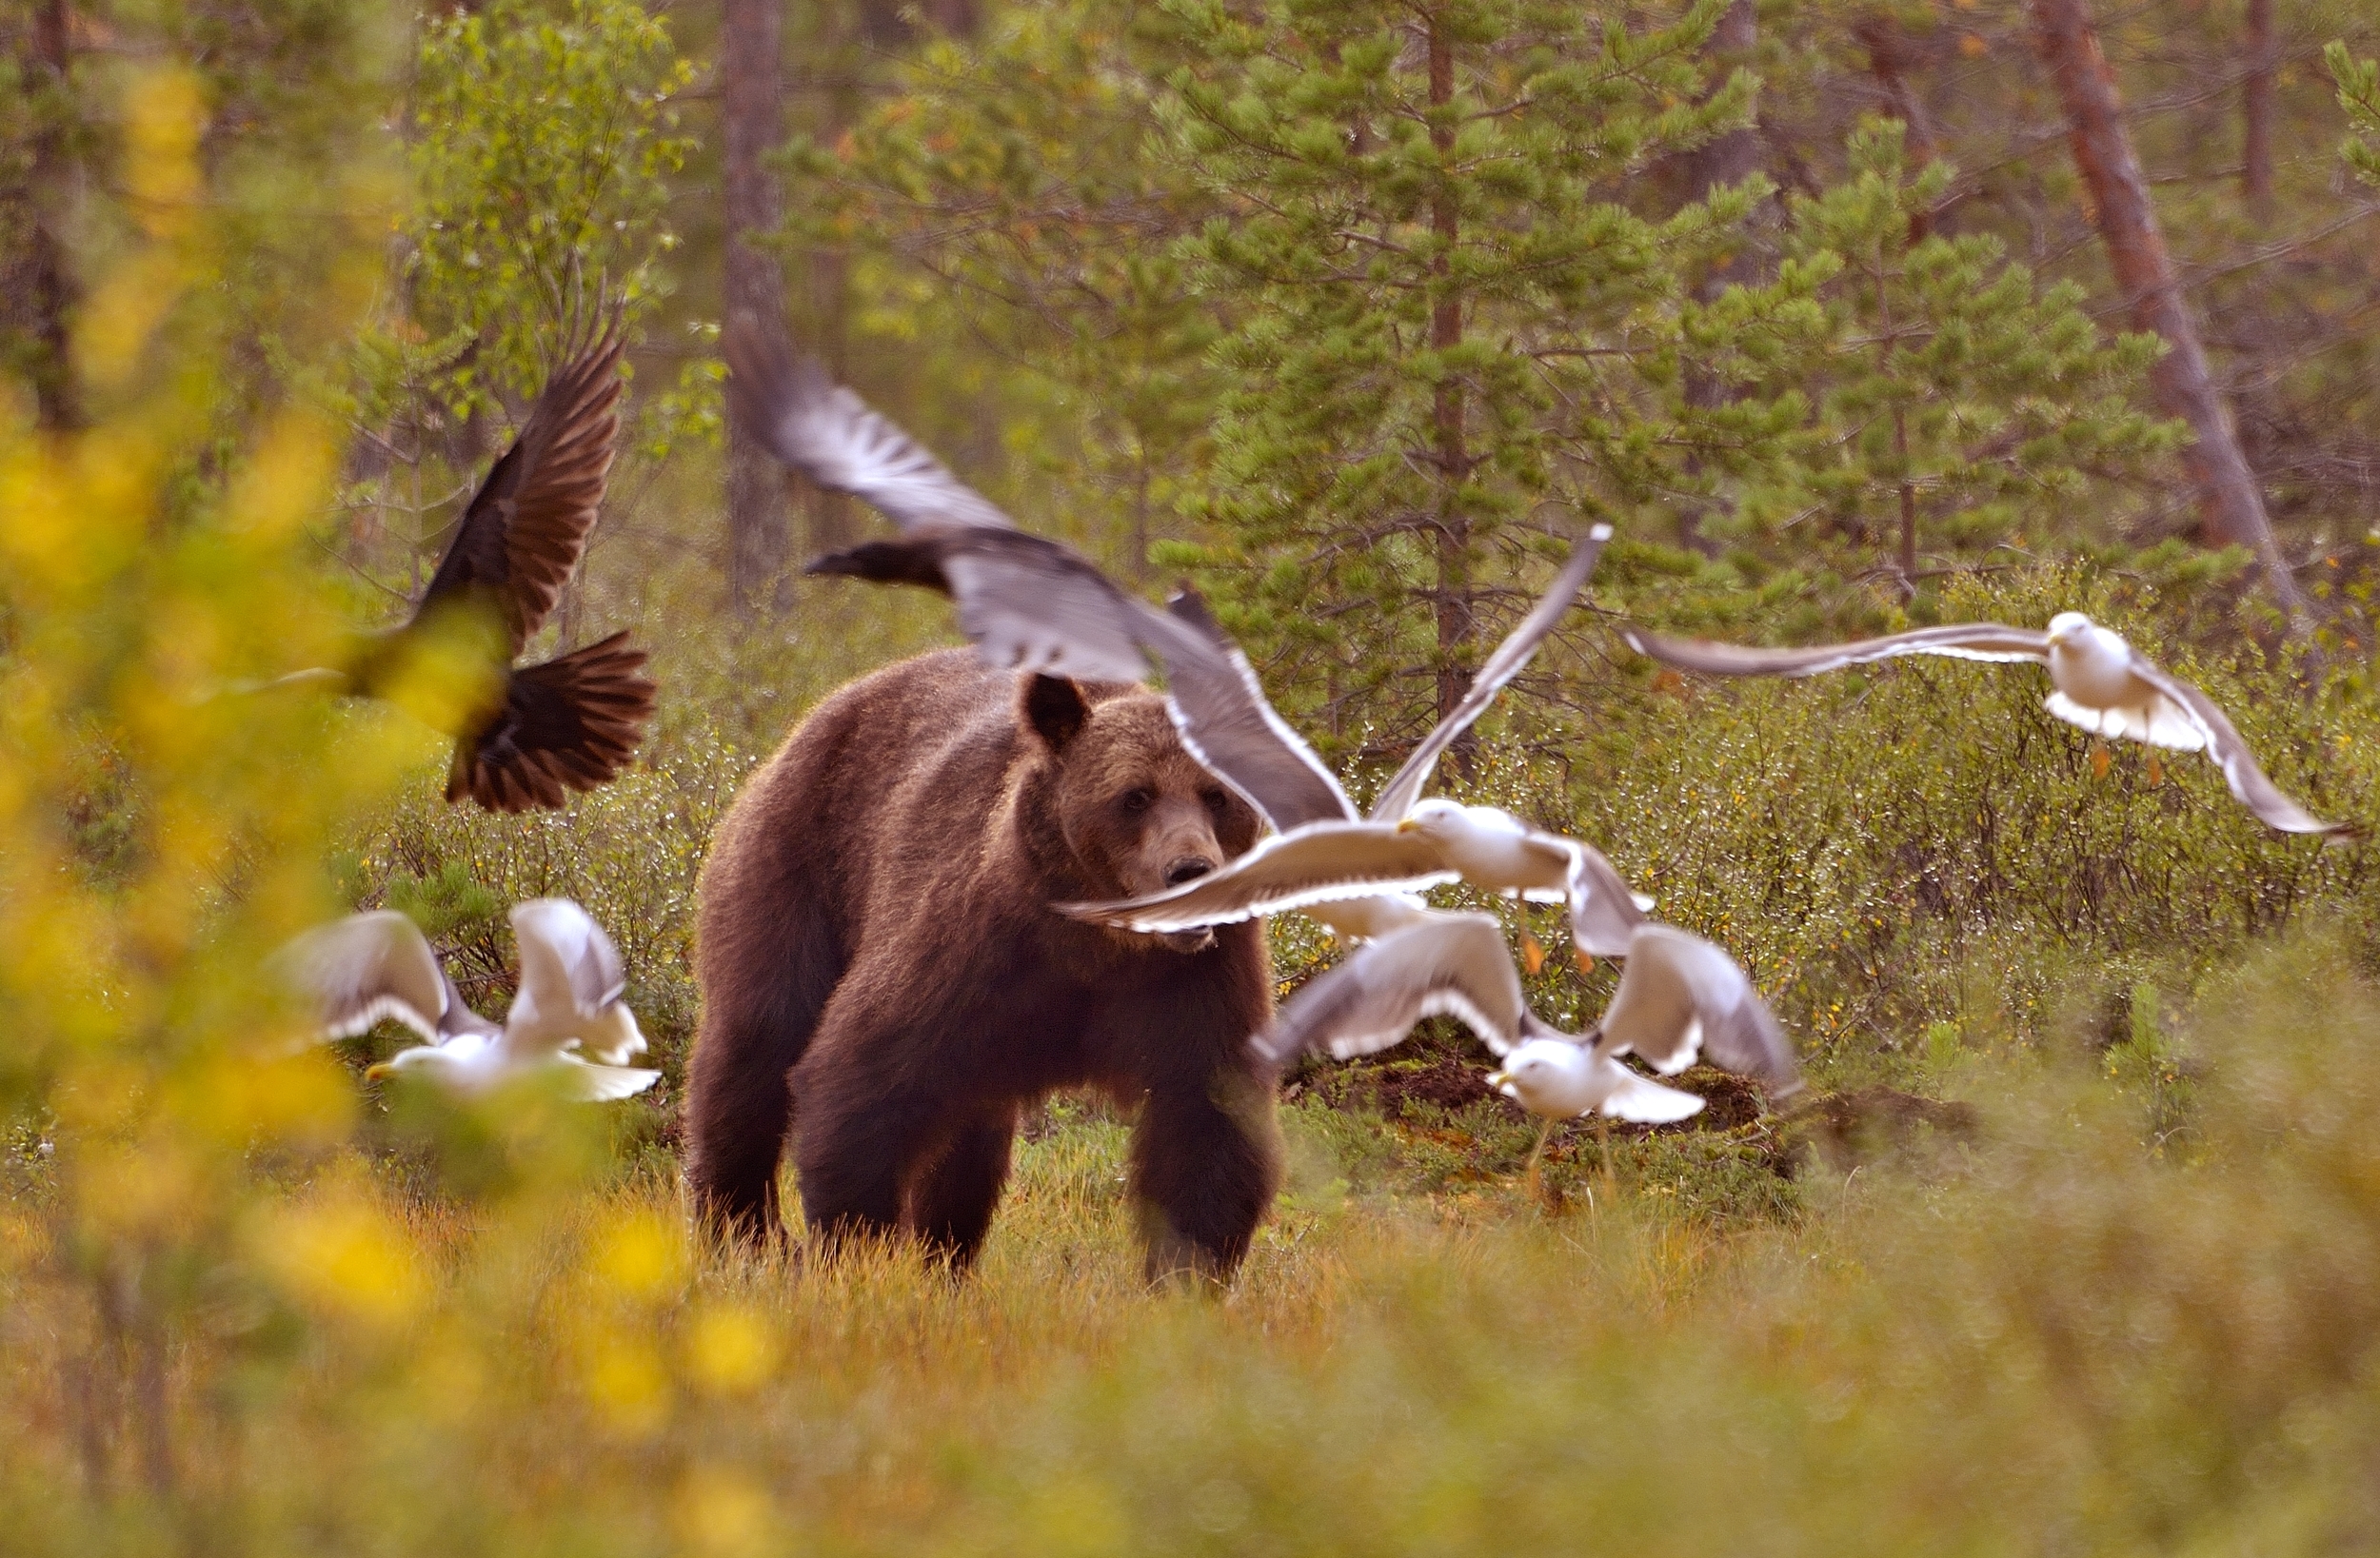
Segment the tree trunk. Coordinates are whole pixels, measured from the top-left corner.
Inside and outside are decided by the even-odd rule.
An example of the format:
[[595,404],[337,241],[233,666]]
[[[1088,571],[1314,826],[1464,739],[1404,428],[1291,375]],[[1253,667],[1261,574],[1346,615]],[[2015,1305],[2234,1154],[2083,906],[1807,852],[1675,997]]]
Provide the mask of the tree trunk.
[[2072,150],[2094,207],[2096,224],[2136,326],[2161,336],[2171,348],[2151,372],[2152,387],[2162,410],[2188,422],[2197,441],[2184,461],[2200,495],[2203,537],[2211,545],[2248,545],[2258,556],[2273,595],[2294,615],[2305,604],[2272,535],[2257,481],[2240,449],[2229,412],[2211,380],[2210,368],[2150,203],[2145,178],[2125,127],[2116,87],[2086,9],[2086,0],[2031,0],[2040,52],[2054,77],[2068,121]]
[[[1713,189],[1739,185],[1759,168],[1759,138],[1756,127],[1747,125],[1716,136],[1687,158],[1688,200],[1705,200]],[[1732,0],[1703,49],[1712,66],[1712,91],[1716,91],[1735,66],[1749,63],[1758,38],[1755,0]],[[1761,266],[1755,245],[1747,242],[1703,270],[1693,285],[1694,297],[1706,304],[1721,296],[1729,286],[1755,280]],[[1690,362],[1685,370],[1684,398],[1688,406],[1707,410],[1728,403],[1733,389],[1698,362]],[[1683,546],[1714,557],[1719,549],[1701,533],[1704,505],[1697,501],[1681,503],[1677,512],[1678,541]],[[1690,475],[1699,473],[1700,460],[1691,454],[1686,464]]]
[[[1472,674],[1466,662],[1473,626],[1469,525],[1457,493],[1468,471],[1463,392],[1459,384],[1442,380],[1436,390],[1433,416],[1442,484],[1437,524],[1438,573],[1436,610],[1438,658],[1437,693],[1440,720],[1453,712],[1469,689]],[[1450,103],[1453,95],[1452,44],[1438,15],[1433,11],[1428,22],[1429,103],[1435,108]],[[1460,299],[1443,292],[1432,310],[1430,343],[1434,350],[1445,351],[1460,344],[1463,332]],[[1458,235],[1458,216],[1452,193],[1442,187],[1433,199],[1433,230],[1450,251]],[[1450,125],[1433,122],[1430,132],[1433,147],[1442,158],[1453,149],[1454,132]],[[1434,277],[1449,276],[1450,261],[1443,254],[1430,266]],[[1467,734],[1458,744],[1458,760],[1467,771],[1470,761]]]
[[[807,344],[838,381],[848,382],[848,268],[846,253],[836,246],[810,247],[802,256],[803,327]],[[814,16],[805,95],[815,99],[808,116],[813,134],[820,143],[832,144],[857,113],[859,53],[843,34],[839,14],[830,9]],[[858,526],[852,499],[793,475],[791,488],[798,493],[803,519],[802,540],[808,556],[842,550],[857,540]],[[908,41],[907,26],[896,10],[890,14],[900,30],[879,39],[882,8],[863,11],[861,36],[873,47],[891,47]]]
[[39,0],[32,16],[28,79],[45,82],[49,100],[40,107],[41,121],[30,144],[28,250],[25,277],[32,352],[30,372],[38,425],[52,432],[74,429],[83,424],[82,398],[73,368],[68,320],[77,297],[60,229],[65,220],[64,203],[72,184],[66,119],[70,108],[70,19],[68,0]]
[[[783,94],[781,57],[782,0],[723,0],[719,72],[724,160],[724,299],[727,315],[749,314],[764,329],[778,329],[783,307],[783,277],[775,256],[755,242],[775,232],[780,221],[779,191],[762,158],[782,140]],[[727,448],[728,595],[738,617],[783,610],[788,602],[789,546],[783,476],[773,457],[737,421],[729,421]]]
[[2243,92],[2244,141],[2243,191],[2251,215],[2260,222],[2271,222],[2273,212],[2272,123],[2277,51],[2273,30],[2273,0],[2248,0],[2245,45],[2249,67]]

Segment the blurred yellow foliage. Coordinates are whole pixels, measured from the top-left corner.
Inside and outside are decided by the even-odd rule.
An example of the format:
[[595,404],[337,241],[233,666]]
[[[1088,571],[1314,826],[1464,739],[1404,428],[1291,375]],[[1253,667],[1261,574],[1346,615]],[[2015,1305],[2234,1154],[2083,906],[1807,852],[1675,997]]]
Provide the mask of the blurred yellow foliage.
[[377,1206],[362,1187],[348,1187],[307,1203],[268,1208],[259,1212],[246,1242],[253,1257],[303,1307],[318,1314],[387,1331],[402,1325],[419,1311],[429,1291],[407,1228]]

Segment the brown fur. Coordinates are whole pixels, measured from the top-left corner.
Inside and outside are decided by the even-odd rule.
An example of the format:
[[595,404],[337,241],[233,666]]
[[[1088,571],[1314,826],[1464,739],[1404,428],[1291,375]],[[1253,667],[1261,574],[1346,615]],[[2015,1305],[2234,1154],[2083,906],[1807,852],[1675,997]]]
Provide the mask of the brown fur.
[[1240,1261],[1279,1179],[1272,1080],[1246,1042],[1270,1017],[1271,973],[1259,925],[1245,923],[1172,941],[1068,921],[1049,902],[1141,895],[1244,852],[1257,833],[1256,816],[1182,750],[1160,700],[1142,690],[993,672],[956,650],[902,661],[843,688],[818,707],[747,785],[720,829],[703,879],[698,960],[704,1008],[692,1067],[687,1176],[698,1218],[726,1236],[749,1241],[779,1234],[778,1164],[798,1110],[797,1167],[806,1221],[823,1241],[906,1231],[962,1266],[979,1250],[1005,1178],[1020,1108],[1055,1088],[1093,1085],[1140,1109],[1130,1165],[1153,1273],[1227,1274]]

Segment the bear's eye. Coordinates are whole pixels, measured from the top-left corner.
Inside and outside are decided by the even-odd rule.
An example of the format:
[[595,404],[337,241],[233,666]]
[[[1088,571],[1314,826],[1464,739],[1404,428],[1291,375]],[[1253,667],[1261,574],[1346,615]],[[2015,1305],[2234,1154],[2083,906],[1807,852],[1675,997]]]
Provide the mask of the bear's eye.
[[1210,788],[1203,791],[1201,798],[1204,804],[1210,811],[1220,814],[1225,811],[1228,805],[1228,797],[1220,788]]
[[1129,813],[1139,813],[1146,810],[1154,802],[1154,793],[1146,787],[1139,787],[1125,793],[1121,799],[1121,806]]

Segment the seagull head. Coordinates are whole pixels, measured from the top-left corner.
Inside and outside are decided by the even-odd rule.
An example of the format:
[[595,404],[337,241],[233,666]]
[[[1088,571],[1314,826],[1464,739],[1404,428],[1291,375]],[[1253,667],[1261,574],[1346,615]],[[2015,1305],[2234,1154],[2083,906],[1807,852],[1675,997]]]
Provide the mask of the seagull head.
[[430,1074],[435,1072],[444,1058],[438,1046],[419,1045],[400,1052],[387,1060],[368,1067],[365,1075],[368,1079],[379,1080],[405,1074]]
[[1525,1042],[1509,1053],[1501,1069],[1486,1075],[1489,1084],[1533,1112],[1542,1112],[1548,1106],[1548,1096],[1575,1068],[1577,1056],[1583,1052],[1566,1039],[1543,1039]]
[[1417,833],[1433,839],[1443,839],[1459,831],[1466,821],[1466,808],[1456,802],[1442,798],[1430,798],[1418,802],[1408,815],[1397,823],[1398,833]]
[[[445,1045],[420,1045],[401,1051],[387,1060],[367,1068],[366,1075],[377,1081],[398,1076],[425,1079],[444,1087],[467,1090],[489,1079],[493,1049],[467,1055],[453,1040]],[[470,1046],[467,1037],[460,1044],[478,1052],[479,1046]]]
[[2047,626],[2047,640],[2053,645],[2060,645],[2072,642],[2089,634],[2094,625],[2087,616],[2078,612],[2067,611],[2054,615]]

